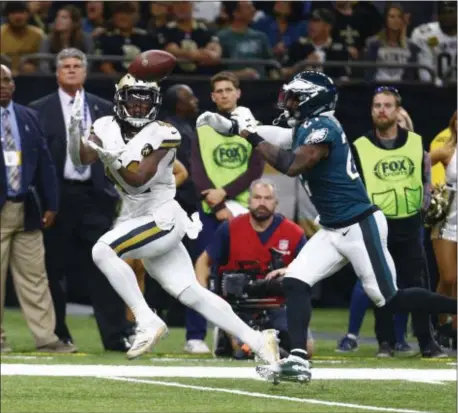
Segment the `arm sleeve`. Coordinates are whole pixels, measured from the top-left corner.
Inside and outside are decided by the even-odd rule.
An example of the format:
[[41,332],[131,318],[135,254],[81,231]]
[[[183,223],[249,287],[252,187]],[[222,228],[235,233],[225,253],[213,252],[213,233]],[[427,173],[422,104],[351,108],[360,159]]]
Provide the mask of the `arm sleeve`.
[[276,126],[263,125],[257,127],[257,134],[263,138],[263,139],[272,144],[280,147],[283,149],[291,149],[292,145],[293,135],[293,128],[284,128]]
[[206,250],[214,266],[217,267],[228,264],[229,247],[230,239],[229,229],[229,225],[228,221],[224,221],[218,228],[213,238],[210,243],[206,248]]
[[247,190],[253,181],[260,178],[263,173],[265,163],[262,157],[258,152],[253,150],[249,163],[247,170],[233,181],[226,185],[224,188],[227,194],[227,198],[235,198],[239,194]]

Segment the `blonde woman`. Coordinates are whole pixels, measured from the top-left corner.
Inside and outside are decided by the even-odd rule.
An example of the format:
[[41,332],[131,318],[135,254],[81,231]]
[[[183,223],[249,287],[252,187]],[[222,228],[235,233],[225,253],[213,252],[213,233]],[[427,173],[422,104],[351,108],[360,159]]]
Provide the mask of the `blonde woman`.
[[[440,276],[437,288],[437,292],[441,294],[456,298],[457,296],[457,191],[457,112],[455,112],[451,119],[449,126],[451,133],[449,140],[441,147],[434,150],[430,153],[432,165],[440,163],[444,166],[446,173],[446,189],[448,196],[447,214],[443,220],[434,226],[432,233],[432,241]],[[450,326],[450,319],[447,315],[443,315],[439,321],[443,332]],[[454,338],[456,346],[456,338],[457,320],[455,315],[452,319],[452,328],[454,331]]]

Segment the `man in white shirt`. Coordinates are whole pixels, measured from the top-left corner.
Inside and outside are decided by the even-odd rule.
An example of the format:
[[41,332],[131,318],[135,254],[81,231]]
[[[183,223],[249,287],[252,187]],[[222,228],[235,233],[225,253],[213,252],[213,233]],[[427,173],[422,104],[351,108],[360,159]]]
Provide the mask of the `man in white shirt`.
[[62,288],[61,279],[66,279],[78,296],[90,296],[104,347],[109,350],[125,351],[129,348],[128,337],[133,334],[133,325],[126,320],[124,305],[107,280],[92,263],[91,250],[97,239],[111,227],[119,197],[112,184],[106,179],[102,163],[98,162],[88,167],[78,167],[74,165],[69,156],[67,145],[68,137],[67,133],[73,99],[78,90],[82,93],[84,105],[83,122],[84,133],[89,135],[92,123],[99,118],[113,113],[113,107],[111,103],[84,91],[84,84],[86,77],[87,59],[84,53],[75,48],[66,48],[58,54],[56,60],[58,90],[28,105],[38,111],[43,130],[55,164],[59,183],[60,207],[55,226],[51,229],[45,232],[46,262],[50,286],[56,312],[56,334],[64,342],[74,341],[65,323],[66,295]]

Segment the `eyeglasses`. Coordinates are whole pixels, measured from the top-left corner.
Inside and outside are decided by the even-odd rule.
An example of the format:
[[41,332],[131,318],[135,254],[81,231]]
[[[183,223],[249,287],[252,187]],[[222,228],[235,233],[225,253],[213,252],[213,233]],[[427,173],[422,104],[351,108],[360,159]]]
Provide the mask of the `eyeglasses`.
[[379,93],[388,92],[393,94],[399,101],[400,102],[402,98],[397,88],[390,86],[380,86],[376,88],[374,92],[374,95]]

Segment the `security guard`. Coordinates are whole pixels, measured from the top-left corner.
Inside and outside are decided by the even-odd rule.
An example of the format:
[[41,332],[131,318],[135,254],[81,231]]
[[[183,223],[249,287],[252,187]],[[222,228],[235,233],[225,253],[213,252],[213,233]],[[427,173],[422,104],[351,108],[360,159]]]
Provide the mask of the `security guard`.
[[[422,210],[428,205],[430,186],[430,160],[424,150],[421,136],[401,128],[396,124],[401,104],[401,96],[394,87],[378,87],[375,92],[372,103],[373,130],[353,141],[353,150],[356,163],[370,198],[384,213],[388,222],[388,248],[393,258],[397,271],[397,283],[400,288],[428,286],[427,268],[422,241]],[[445,355],[433,338],[431,322],[428,314],[420,311],[412,314],[413,327],[423,357],[441,357]],[[392,356],[395,339],[392,314],[383,309],[376,309],[376,333],[379,344],[379,355]]]

